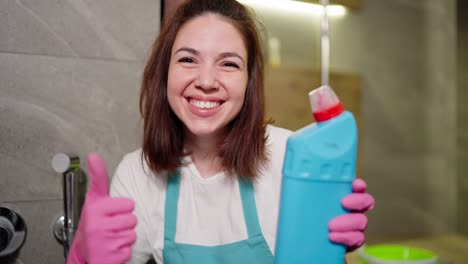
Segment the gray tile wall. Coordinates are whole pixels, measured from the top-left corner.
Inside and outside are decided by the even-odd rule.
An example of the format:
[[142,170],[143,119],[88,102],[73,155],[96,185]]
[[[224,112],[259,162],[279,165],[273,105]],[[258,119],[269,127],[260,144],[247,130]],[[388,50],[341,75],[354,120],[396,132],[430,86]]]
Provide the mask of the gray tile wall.
[[368,232],[375,233],[429,233],[454,231],[457,211],[456,205],[455,136],[456,131],[455,108],[456,103],[455,22],[455,0],[444,1],[432,0],[424,1],[392,0],[390,1],[364,1],[361,10],[351,11],[342,19],[333,20],[331,26],[331,66],[333,70],[356,72],[362,75],[364,81],[363,94],[363,128],[360,132],[363,136],[363,150],[360,154],[363,159],[363,178],[367,180],[370,192],[374,194],[378,204],[374,211],[369,213],[370,222]]
[[430,0],[425,3],[425,14],[424,18],[425,26],[423,30],[425,43],[422,48],[425,54],[423,62],[424,68],[424,80],[423,85],[426,90],[426,105],[425,128],[427,135],[426,178],[424,182],[429,194],[426,201],[431,207],[431,212],[439,223],[430,231],[435,232],[451,232],[456,231],[457,204],[456,141],[457,124],[456,115],[457,94],[456,35],[456,1],[446,1]]
[[468,121],[468,106],[467,102],[468,98],[468,18],[468,2],[459,0],[457,5],[457,28],[458,38],[457,42],[458,78],[457,117],[458,123],[458,127],[457,131],[458,135],[457,149],[458,163],[458,210],[459,214],[458,219],[458,228],[464,235],[468,236],[468,225],[467,221],[468,217]]
[[151,0],[126,1],[122,0],[93,1],[89,0],[58,1],[52,0],[37,1],[31,0],[6,0],[0,2],[0,203],[12,206],[20,211],[25,218],[29,231],[26,243],[16,260],[0,260],[1,263],[64,263],[63,250],[52,235],[52,224],[62,212],[61,177],[53,172],[50,163],[54,153],[69,152],[79,155],[86,168],[86,154],[93,151],[100,153],[106,161],[111,175],[123,154],[139,147],[140,129],[138,106],[138,94],[144,60],[159,29],[160,2]]

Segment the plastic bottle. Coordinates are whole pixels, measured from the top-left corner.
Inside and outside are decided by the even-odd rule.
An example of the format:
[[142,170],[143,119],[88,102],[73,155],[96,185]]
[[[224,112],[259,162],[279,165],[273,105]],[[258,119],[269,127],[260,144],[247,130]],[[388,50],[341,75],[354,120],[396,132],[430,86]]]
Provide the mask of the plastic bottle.
[[329,86],[323,86],[310,92],[309,97],[313,114],[317,122],[307,126],[297,131],[288,138],[283,172],[275,256],[275,264],[344,264],[346,249],[343,245],[332,243],[328,238],[328,222],[337,216],[348,212],[341,206],[341,201],[344,196],[352,192],[352,182],[355,178],[357,147],[357,127],[353,113],[344,110],[338,98]]

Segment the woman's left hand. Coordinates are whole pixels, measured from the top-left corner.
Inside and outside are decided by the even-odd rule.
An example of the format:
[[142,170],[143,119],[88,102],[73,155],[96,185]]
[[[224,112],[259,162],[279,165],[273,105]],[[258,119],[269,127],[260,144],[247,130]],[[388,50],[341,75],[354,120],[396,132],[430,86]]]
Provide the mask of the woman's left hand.
[[352,184],[353,193],[346,196],[341,201],[344,208],[350,211],[350,213],[336,217],[329,222],[329,237],[330,241],[347,246],[347,251],[350,252],[360,247],[364,242],[364,232],[368,222],[367,216],[363,213],[374,208],[375,202],[374,197],[365,191],[367,186],[365,181],[361,179],[355,179]]

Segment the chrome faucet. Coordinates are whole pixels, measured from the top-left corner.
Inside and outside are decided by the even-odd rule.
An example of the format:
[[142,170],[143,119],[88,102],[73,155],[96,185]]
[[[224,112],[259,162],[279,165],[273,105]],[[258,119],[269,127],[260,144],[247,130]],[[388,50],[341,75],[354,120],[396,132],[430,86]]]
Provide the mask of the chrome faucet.
[[79,157],[72,155],[68,155],[61,153],[57,153],[52,160],[52,168],[58,173],[62,174],[63,182],[63,197],[64,215],[58,218],[54,226],[54,235],[59,242],[64,246],[64,256],[66,257],[69,249],[73,241],[76,229],[77,229],[82,207],[84,203],[87,185],[87,178],[85,172],[81,169]]

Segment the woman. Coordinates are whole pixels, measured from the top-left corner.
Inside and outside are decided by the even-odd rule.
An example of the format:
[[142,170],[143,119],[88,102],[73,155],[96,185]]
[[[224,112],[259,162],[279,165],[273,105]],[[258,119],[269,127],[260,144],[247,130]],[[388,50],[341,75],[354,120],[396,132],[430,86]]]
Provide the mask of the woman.
[[[67,263],[120,263],[125,262],[144,263],[153,257],[157,263],[273,263],[281,179],[281,172],[287,138],[292,132],[265,124],[263,89],[263,59],[255,24],[246,8],[234,0],[193,0],[181,6],[170,21],[164,24],[145,69],[141,93],[140,108],[144,122],[143,148],[127,155],[118,166],[112,181],[111,195],[125,198],[109,197],[106,169],[102,161],[95,153],[88,158],[89,172],[92,180],[77,233],[69,254]],[[357,179],[353,184],[354,193],[343,199],[343,205],[354,212],[334,219],[330,223],[330,240],[346,245],[350,251],[363,244],[367,219],[362,212],[373,207],[374,201],[365,191],[365,182]]]

